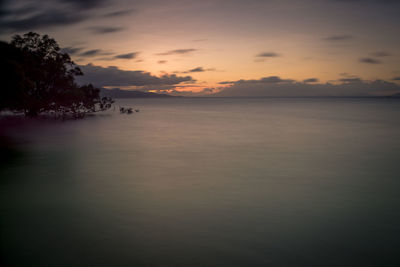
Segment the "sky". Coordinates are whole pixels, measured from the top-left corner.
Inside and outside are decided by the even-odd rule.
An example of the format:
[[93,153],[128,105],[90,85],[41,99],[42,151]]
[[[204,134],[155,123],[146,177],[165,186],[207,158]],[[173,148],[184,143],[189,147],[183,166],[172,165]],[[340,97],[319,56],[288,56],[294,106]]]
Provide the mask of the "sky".
[[53,37],[82,69],[85,75],[78,80],[82,83],[90,82],[99,87],[133,89],[178,95],[201,96],[347,96],[388,95],[400,92],[400,1],[390,0],[207,0],[200,1],[186,0],[51,0],[0,0],[0,39],[9,41],[13,35],[33,31]]

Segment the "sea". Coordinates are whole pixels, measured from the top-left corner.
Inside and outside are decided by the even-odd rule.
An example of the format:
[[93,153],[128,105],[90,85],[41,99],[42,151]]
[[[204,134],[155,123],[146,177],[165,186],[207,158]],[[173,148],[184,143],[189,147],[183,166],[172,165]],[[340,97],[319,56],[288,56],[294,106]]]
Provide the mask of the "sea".
[[[32,119],[3,117],[0,121],[3,156],[0,168],[0,266],[53,266],[57,267],[102,266],[377,266],[400,266],[400,100],[380,98],[189,98],[138,99],[116,99],[115,109],[76,120]],[[120,114],[119,105],[140,110],[131,114]]]

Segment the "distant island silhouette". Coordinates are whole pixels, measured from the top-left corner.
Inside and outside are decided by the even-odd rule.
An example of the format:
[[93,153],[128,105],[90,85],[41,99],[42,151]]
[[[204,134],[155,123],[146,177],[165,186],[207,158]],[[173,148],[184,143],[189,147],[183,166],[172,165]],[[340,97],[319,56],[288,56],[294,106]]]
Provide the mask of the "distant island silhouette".
[[180,96],[174,96],[166,94],[162,94],[151,92],[146,92],[135,90],[123,90],[119,88],[105,89],[107,88],[101,88],[100,91],[100,95],[103,97],[109,97],[114,99],[121,98],[163,98],[182,97]]

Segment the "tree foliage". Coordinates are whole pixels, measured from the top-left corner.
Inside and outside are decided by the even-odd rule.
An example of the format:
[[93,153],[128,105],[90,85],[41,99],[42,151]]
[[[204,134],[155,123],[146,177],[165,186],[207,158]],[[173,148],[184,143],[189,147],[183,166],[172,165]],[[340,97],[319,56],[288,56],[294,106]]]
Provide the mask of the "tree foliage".
[[112,102],[111,98],[105,97],[101,98],[99,89],[90,84],[81,86],[75,82],[75,77],[83,74],[67,53],[63,53],[55,40],[46,35],[42,36],[33,32],[29,32],[22,36],[18,35],[14,36],[11,43],[0,42],[0,70],[3,76],[0,91],[0,110],[10,110],[16,112],[23,112],[27,115],[34,116],[44,112],[51,113],[62,116],[82,117],[86,113],[105,110],[111,107]]

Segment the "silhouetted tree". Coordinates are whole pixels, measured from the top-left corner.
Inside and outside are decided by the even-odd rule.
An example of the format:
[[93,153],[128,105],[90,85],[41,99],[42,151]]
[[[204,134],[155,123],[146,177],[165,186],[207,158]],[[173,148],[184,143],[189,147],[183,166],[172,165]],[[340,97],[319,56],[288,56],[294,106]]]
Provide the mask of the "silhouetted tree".
[[9,110],[17,112],[24,112],[26,115],[35,116],[43,112],[48,112],[63,116],[70,115],[74,117],[80,117],[89,112],[93,112],[105,110],[111,107],[112,99],[107,97],[100,98],[100,90],[91,84],[80,86],[75,83],[75,76],[83,75],[82,71],[75,64],[67,53],[63,53],[55,40],[46,35],[41,36],[33,32],[29,32],[22,36],[18,35],[14,36],[11,43],[0,42],[0,68],[3,78],[1,82],[0,93],[0,110]]

